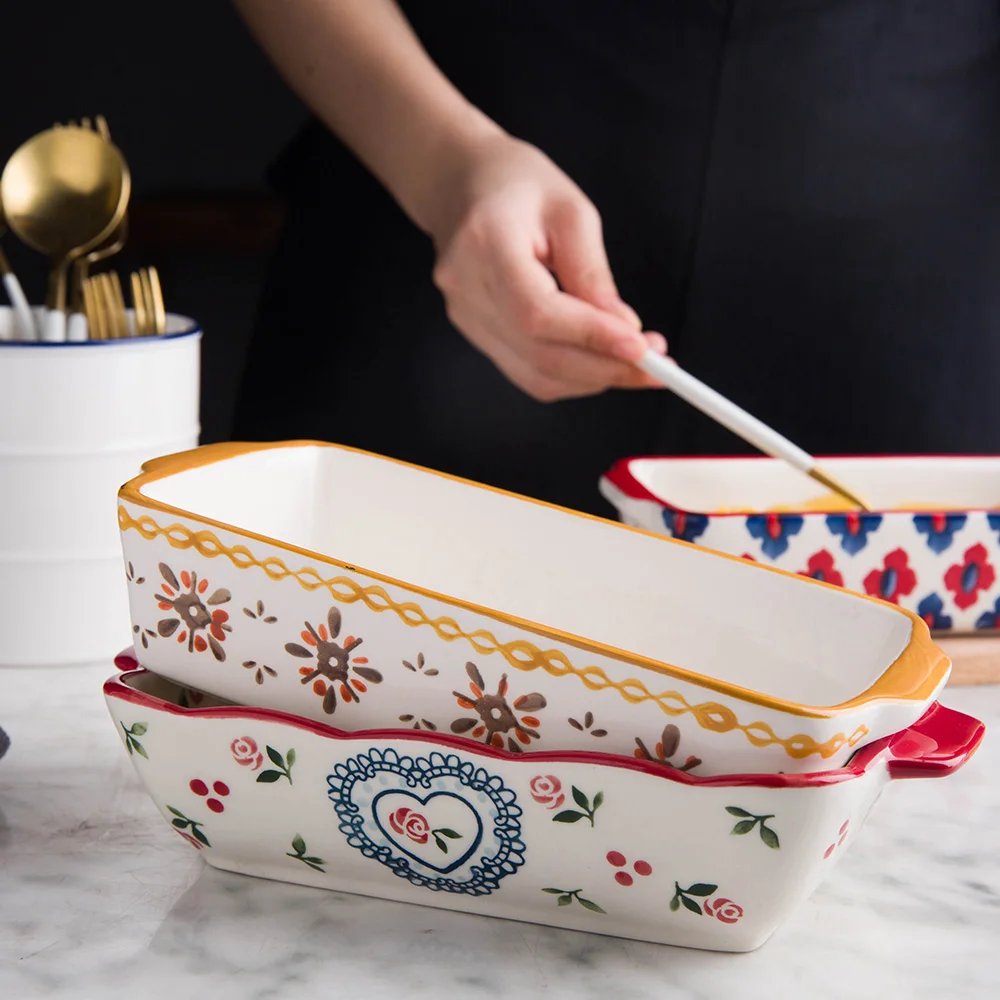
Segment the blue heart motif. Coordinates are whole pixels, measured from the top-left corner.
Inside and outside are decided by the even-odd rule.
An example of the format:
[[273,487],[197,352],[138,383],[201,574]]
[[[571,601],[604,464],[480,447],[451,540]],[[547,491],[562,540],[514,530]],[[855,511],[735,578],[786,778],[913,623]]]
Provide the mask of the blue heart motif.
[[515,875],[524,863],[526,847],[522,839],[521,812],[515,792],[478,760],[465,759],[457,754],[434,751],[425,757],[410,757],[390,748],[371,748],[338,763],[327,777],[328,795],[336,811],[340,830],[349,846],[413,885],[435,891],[483,897],[497,890],[502,880]]
[[372,816],[380,831],[393,846],[422,865],[442,874],[447,874],[462,866],[471,856],[482,841],[483,823],[477,811],[461,797],[451,792],[434,792],[423,798],[402,790],[387,790],[378,794],[372,802]]

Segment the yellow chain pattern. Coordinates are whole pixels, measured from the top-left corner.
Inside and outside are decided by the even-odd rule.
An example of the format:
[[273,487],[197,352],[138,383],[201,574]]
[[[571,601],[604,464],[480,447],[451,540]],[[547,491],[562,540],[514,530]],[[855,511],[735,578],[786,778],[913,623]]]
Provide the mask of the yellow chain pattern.
[[667,716],[692,715],[700,727],[719,734],[739,730],[755,748],[780,744],[790,757],[800,759],[816,754],[826,760],[846,746],[853,747],[869,733],[867,726],[861,724],[849,737],[841,732],[821,744],[805,733],[782,739],[767,722],[742,724],[731,708],[713,701],[692,705],[677,691],[653,693],[639,679],[611,680],[599,666],[576,667],[561,650],[543,650],[523,638],[504,643],[482,628],[468,633],[451,617],[430,618],[415,602],[396,602],[380,584],[363,587],[347,576],[325,578],[311,566],[291,571],[281,559],[272,556],[259,561],[245,545],[227,546],[209,530],[193,531],[179,522],[164,528],[146,514],[134,520],[122,505],[117,511],[121,531],[133,529],[148,541],[163,536],[174,549],[194,549],[207,559],[225,555],[239,569],[259,567],[274,581],[292,576],[309,592],[325,588],[334,600],[343,604],[362,603],[375,613],[391,611],[409,627],[429,626],[444,641],[466,640],[481,656],[499,652],[512,667],[527,672],[540,668],[553,676],[576,675],[589,690],[615,689],[629,703],[655,702]]

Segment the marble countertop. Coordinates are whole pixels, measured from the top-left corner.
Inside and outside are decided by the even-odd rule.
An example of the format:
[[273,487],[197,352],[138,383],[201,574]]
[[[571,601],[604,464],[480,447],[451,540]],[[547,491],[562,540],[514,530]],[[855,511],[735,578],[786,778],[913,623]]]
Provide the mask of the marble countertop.
[[[992,732],[969,767],[947,780],[893,781],[830,879],[762,949],[749,955],[725,955],[642,944],[263,881],[213,870],[166,827],[140,786],[107,716],[99,687],[111,666],[0,671],[0,721],[13,742],[0,767],[0,998],[201,998],[254,1000],[357,996],[369,1000],[576,998],[702,1000],[804,997],[835,1000],[996,997],[1000,968],[1000,736]],[[949,688],[943,701],[1000,729],[1000,687]]]

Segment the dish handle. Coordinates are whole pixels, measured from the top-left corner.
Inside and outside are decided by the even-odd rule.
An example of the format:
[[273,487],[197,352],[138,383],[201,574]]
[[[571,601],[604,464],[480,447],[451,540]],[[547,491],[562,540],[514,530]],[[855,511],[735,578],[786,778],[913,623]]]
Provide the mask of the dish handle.
[[962,767],[974,754],[981,744],[986,726],[979,720],[935,702],[919,721],[891,738],[888,748],[889,757],[887,766],[891,779],[941,777],[950,774]]
[[137,660],[133,649],[129,648],[124,650],[115,656],[114,661],[115,666],[119,671],[124,672],[132,671],[138,669],[140,665]]
[[142,462],[142,473],[147,474],[162,474],[174,471],[181,471],[259,449],[258,445],[229,442],[222,442],[214,444],[201,446],[184,451],[156,457]]

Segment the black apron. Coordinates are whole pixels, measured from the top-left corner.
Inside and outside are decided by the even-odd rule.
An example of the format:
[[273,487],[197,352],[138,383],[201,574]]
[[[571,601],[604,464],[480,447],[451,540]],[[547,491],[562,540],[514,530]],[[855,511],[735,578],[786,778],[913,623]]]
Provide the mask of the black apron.
[[[621,293],[651,329],[665,333],[680,364],[816,454],[1000,452],[999,336],[1000,302],[1000,3],[982,0],[411,0],[401,5],[430,54],[467,97],[512,133],[539,146],[582,187],[602,212],[609,256]],[[609,513],[596,491],[597,477],[616,459],[631,454],[742,454],[752,449],[665,391],[615,391],[582,400],[540,405],[513,387],[451,327],[430,277],[434,250],[350,152],[315,122],[284,153],[271,176],[290,213],[267,279],[233,430],[239,439],[318,438],[357,446],[588,511]]]

